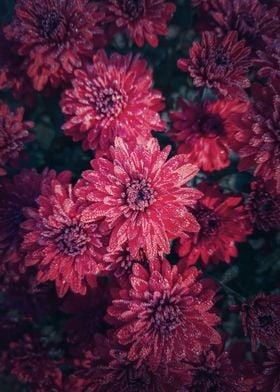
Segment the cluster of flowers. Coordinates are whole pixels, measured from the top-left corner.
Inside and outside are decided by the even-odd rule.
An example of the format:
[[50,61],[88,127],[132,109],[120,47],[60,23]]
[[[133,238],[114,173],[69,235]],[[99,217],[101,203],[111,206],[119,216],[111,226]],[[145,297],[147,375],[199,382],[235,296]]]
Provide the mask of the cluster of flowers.
[[[255,231],[270,232],[280,227],[280,1],[242,0],[193,0],[200,40],[194,42],[187,57],[179,59],[177,64],[197,88],[197,98],[192,102],[179,98],[176,110],[169,110],[169,124],[159,116],[166,106],[162,92],[153,88],[153,73],[143,56],[131,53],[121,54],[104,50],[120,34],[138,47],[159,45],[159,36],[167,36],[169,23],[176,9],[175,3],[163,0],[107,0],[91,2],[87,0],[17,0],[12,20],[2,25],[0,35],[0,90],[9,91],[28,106],[35,106],[39,93],[48,97],[61,90],[60,108],[64,116],[63,132],[86,150],[95,151],[89,167],[74,184],[71,171],[24,169],[12,176],[8,174],[20,168],[26,142],[33,141],[33,121],[24,121],[25,108],[10,109],[6,103],[0,101],[0,274],[2,303],[0,372],[4,375],[11,375],[33,391],[79,391],[219,392],[280,391],[280,296],[277,291],[243,299],[231,309],[241,312],[244,333],[251,339],[251,355],[245,339],[230,345],[222,329],[219,305],[222,295],[220,284],[203,274],[206,267],[231,262],[238,254],[237,246]],[[248,194],[229,192],[210,177],[211,173],[228,168],[238,157],[238,170],[251,173],[251,188]],[[42,319],[51,323],[61,311],[63,327],[52,324],[59,332],[54,339],[44,338]],[[154,131],[164,134],[172,145],[161,148]],[[178,257],[175,261],[168,256],[172,253]]]

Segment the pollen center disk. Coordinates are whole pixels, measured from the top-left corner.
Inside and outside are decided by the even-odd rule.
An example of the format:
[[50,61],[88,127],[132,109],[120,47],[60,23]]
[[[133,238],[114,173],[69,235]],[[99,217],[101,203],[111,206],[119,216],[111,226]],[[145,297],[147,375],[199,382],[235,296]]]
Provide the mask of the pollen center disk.
[[155,193],[150,184],[150,182],[144,179],[134,180],[130,181],[126,188],[125,196],[127,203],[132,210],[140,211],[144,211],[148,207],[155,201]]
[[157,293],[154,294],[154,298],[151,301],[149,305],[149,311],[151,314],[151,321],[154,325],[156,329],[163,333],[169,333],[178,327],[181,323],[181,310],[175,302],[170,296],[170,293],[164,292],[163,297],[162,295],[159,299]]
[[49,39],[54,42],[58,43],[64,41],[66,37],[67,31],[65,17],[61,14],[54,10],[48,13],[42,17],[41,24],[41,29],[43,36]]
[[93,103],[96,110],[100,117],[101,118],[107,117],[108,118],[117,117],[121,112],[125,106],[127,102],[127,96],[124,91],[120,91],[113,87],[107,87],[105,88],[94,88],[93,93]]
[[145,1],[143,0],[119,0],[119,5],[123,12],[128,16],[131,21],[135,20],[138,18],[143,16],[145,8]]
[[261,315],[263,316],[258,316],[258,319],[259,325],[262,329],[263,328],[269,327],[273,325],[273,319],[271,315]]
[[252,212],[258,214],[261,218],[265,220],[269,220],[270,217],[273,217],[273,214],[276,214],[278,210],[278,204],[276,198],[275,198],[267,192],[263,191],[255,191],[252,195],[250,199],[248,204]]
[[206,136],[211,138],[211,137],[215,138],[217,136],[221,136],[225,133],[223,121],[219,115],[215,114],[209,114],[202,116],[202,117],[199,121],[200,127],[200,131],[202,135]]
[[203,235],[212,236],[216,235],[221,225],[221,222],[219,216],[212,210],[208,208],[200,203],[198,203],[195,209],[194,213],[196,218],[198,222],[201,227],[201,232]]
[[223,67],[226,67],[228,65],[229,61],[228,56],[224,53],[220,51],[219,51],[216,53],[215,60],[216,65]]
[[60,251],[68,255],[73,256],[79,255],[83,253],[87,246],[89,240],[87,234],[82,226],[78,224],[74,224],[64,228],[62,232],[58,236],[56,240],[57,245]]

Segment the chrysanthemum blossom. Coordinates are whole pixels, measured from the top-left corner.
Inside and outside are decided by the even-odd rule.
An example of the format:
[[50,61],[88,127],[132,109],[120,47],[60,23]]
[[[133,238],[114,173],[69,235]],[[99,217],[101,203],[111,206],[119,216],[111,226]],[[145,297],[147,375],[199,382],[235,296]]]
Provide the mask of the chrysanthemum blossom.
[[138,144],[133,145],[125,143],[122,138],[116,137],[115,142],[115,148],[111,150],[114,157],[113,161],[102,158],[91,160],[92,170],[84,171],[83,178],[88,182],[84,185],[77,188],[78,197],[89,201],[91,205],[82,212],[82,221],[86,223],[104,218],[112,230],[108,252],[116,251],[127,242],[129,251],[133,257],[138,257],[140,248],[144,251],[148,259],[152,260],[159,253],[169,253],[170,249],[169,240],[177,237],[185,231],[190,232],[195,232],[199,230],[199,226],[193,216],[186,208],[194,205],[201,196],[200,192],[184,185],[199,171],[196,167],[188,163],[188,158],[184,155],[179,155],[167,160],[170,149],[170,145],[161,151],[158,142],[155,138],[151,138],[146,145]]
[[[33,268],[27,269],[21,268],[21,263],[9,263],[0,263],[0,287],[1,297],[3,298],[1,306],[1,317],[4,323],[6,322],[11,325],[13,325],[16,330],[21,331],[24,326],[31,321],[35,324],[46,317],[52,317],[57,311],[57,306],[58,300],[54,289],[51,284],[38,285],[35,278],[36,274]],[[1,332],[0,343],[2,347],[3,342],[7,343],[16,336],[8,330],[6,332],[6,339]],[[16,313],[17,314],[16,318],[12,315]]]
[[237,116],[233,115],[231,119],[235,131],[232,135],[231,139],[231,148],[239,155],[240,159],[238,168],[242,171],[247,170],[254,166],[254,175],[261,177],[264,181],[275,180],[277,192],[280,192],[280,135],[279,131],[280,127],[280,78],[271,83],[264,86],[257,84],[253,85],[252,92],[254,102],[251,110],[241,116]]
[[249,335],[251,340],[252,350],[256,352],[257,343],[259,342],[268,348],[272,348],[274,347],[280,350],[280,331],[279,327],[280,319],[280,295],[273,294],[271,295],[259,294],[247,302],[242,305],[242,313],[241,311],[243,328],[245,335]]
[[201,43],[195,41],[190,50],[190,59],[179,59],[177,64],[181,70],[190,74],[196,87],[204,87],[213,88],[219,95],[239,99],[247,100],[247,96],[244,89],[251,86],[247,76],[250,64],[249,58],[250,50],[245,44],[244,40],[238,41],[238,37],[236,32],[232,31],[222,38],[218,37],[216,33],[208,31],[203,33]]
[[178,143],[177,148],[177,152],[187,154],[189,158],[190,163],[196,164],[200,169],[210,172],[216,170],[220,170],[230,165],[229,152],[229,143],[228,139],[231,128],[231,124],[228,120],[229,115],[232,113],[242,114],[248,109],[248,104],[237,100],[233,100],[223,99],[215,101],[206,100],[200,103],[185,102],[181,98],[178,102],[182,112],[173,111],[169,113],[172,124],[172,128],[170,132],[171,138]]
[[195,207],[191,210],[200,225],[200,230],[196,233],[181,238],[177,248],[179,255],[183,257],[182,262],[191,265],[200,260],[205,267],[209,263],[217,264],[223,262],[230,263],[232,257],[238,256],[238,251],[236,247],[236,243],[246,241],[246,236],[252,232],[252,225],[247,211],[243,203],[243,198],[239,195],[223,194],[218,185],[207,185],[205,181],[204,183],[200,184],[199,189],[203,191],[204,197],[198,201]]
[[38,265],[37,281],[41,283],[49,280],[55,282],[59,297],[63,297],[69,288],[75,293],[85,294],[87,289],[88,285],[94,286],[96,280],[95,276],[98,270],[97,263],[102,257],[103,249],[102,237],[98,225],[88,220],[86,223],[81,221],[82,212],[86,208],[83,200],[76,197],[72,186],[69,182],[69,173],[67,172],[59,178],[45,183],[37,200],[38,208],[25,209],[26,221],[21,225],[25,233],[22,248],[26,253],[25,262],[27,266]]
[[212,344],[219,344],[221,340],[220,336],[214,328],[219,322],[219,318],[212,312],[215,292],[210,281],[199,280],[200,272],[194,267],[178,272],[177,266],[171,266],[168,261],[163,259],[150,264],[150,272],[139,264],[133,265],[133,272],[130,278],[130,288],[120,290],[113,298],[112,305],[108,309],[108,321],[117,325],[116,337],[120,344],[129,346],[128,359],[132,361],[137,361],[138,365],[145,362],[155,371],[161,363],[167,364],[171,362],[185,358],[193,361],[201,352]]
[[12,180],[3,177],[0,182],[0,257],[2,262],[19,262],[22,258],[22,253],[20,249],[20,245],[22,241],[22,232],[19,225],[25,220],[23,210],[26,207],[36,207],[36,200],[40,193],[41,185],[43,180],[50,176],[55,176],[55,171],[46,171],[40,174],[34,169],[25,169],[19,174],[14,176]]
[[229,352],[223,350],[223,345],[220,345],[208,350],[202,354],[197,362],[187,363],[186,366],[191,373],[192,377],[192,383],[186,390],[189,392],[210,392],[208,391],[223,392],[227,391],[234,392],[251,392],[251,387],[246,385],[244,378],[241,372],[237,369],[232,362]]
[[166,36],[168,32],[168,23],[171,19],[176,9],[176,7],[174,3],[164,0],[105,0],[104,8],[109,20],[116,31],[125,31],[131,39],[138,47],[142,47],[146,41],[153,47],[157,47],[159,42],[158,36]]
[[265,183],[260,179],[251,183],[251,190],[248,201],[247,206],[250,216],[255,227],[261,230],[268,231],[271,229],[280,229],[280,194],[276,192],[275,185],[275,181],[269,181]]
[[68,293],[63,299],[61,310],[67,314],[67,320],[64,325],[64,330],[66,334],[68,344],[74,348],[79,347],[79,351],[88,348],[93,342],[93,338],[96,333],[104,331],[106,328],[106,324],[103,317],[105,316],[107,307],[111,301],[110,291],[113,286],[108,284],[106,279],[99,278],[97,281],[97,287],[92,289],[88,289],[85,295],[81,295],[75,294],[70,291]]
[[19,341],[11,342],[8,349],[2,351],[0,358],[0,368],[4,367],[4,374],[11,375],[24,385],[29,390],[36,390],[36,392],[43,392],[49,390],[62,391],[62,373],[59,367],[61,361],[56,359],[51,358],[48,354],[50,347],[43,346],[38,336],[24,335]]
[[129,360],[126,348],[118,344],[112,336],[107,337],[100,335],[95,335],[94,348],[90,350],[85,350],[82,358],[75,361],[76,370],[69,380],[68,389],[77,392],[81,390],[87,391],[104,392],[114,392],[117,390],[124,392],[170,392],[170,390],[176,392],[183,389],[177,388],[178,382],[175,378],[168,377],[167,367],[163,366],[154,373],[145,363],[137,367],[135,362]]
[[18,0],[16,6],[16,14],[12,22],[4,29],[5,35],[8,40],[15,41],[17,49],[19,55],[25,55],[28,59],[27,73],[33,81],[34,88],[40,92],[49,83],[56,88],[62,81],[66,81],[70,79],[74,69],[82,66],[82,57],[91,55],[93,48],[99,45],[102,29],[98,26],[103,17],[103,13],[98,12],[96,6],[87,0],[47,0],[43,1],[37,0]]
[[254,51],[261,48],[265,48],[267,39],[271,41],[280,30],[279,27],[279,19],[278,10],[276,7],[270,8],[265,4],[261,4],[260,0],[232,0],[210,0],[209,14],[214,20],[218,30],[223,34],[225,34],[231,30],[237,32],[239,39],[245,39],[247,45],[251,47]]
[[267,352],[267,356],[266,360],[262,364],[261,368],[261,372],[256,378],[256,390],[262,392],[278,392],[280,389],[280,350],[272,349]]
[[110,144],[113,144],[115,136],[120,136],[126,139],[136,140],[138,137],[146,139],[150,137],[150,130],[161,131],[165,129],[165,123],[157,113],[165,107],[161,91],[152,89],[152,70],[147,68],[147,62],[138,55],[134,56],[130,54],[123,56],[115,52],[108,58],[104,50],[100,50],[92,57],[93,64],[85,64],[83,68],[75,72],[75,76],[72,82],[72,89],[66,90],[61,101],[61,107],[67,120],[63,127],[65,134],[72,137],[74,141],[83,140],[83,148],[90,149],[106,150]]
[[31,139],[31,135],[29,132],[30,128],[32,128],[34,124],[30,121],[23,121],[24,111],[23,107],[18,108],[15,112],[11,112],[8,106],[4,102],[0,101],[0,175],[5,173],[4,166],[8,163],[16,163],[16,161],[19,157],[21,152],[25,147],[25,143]]

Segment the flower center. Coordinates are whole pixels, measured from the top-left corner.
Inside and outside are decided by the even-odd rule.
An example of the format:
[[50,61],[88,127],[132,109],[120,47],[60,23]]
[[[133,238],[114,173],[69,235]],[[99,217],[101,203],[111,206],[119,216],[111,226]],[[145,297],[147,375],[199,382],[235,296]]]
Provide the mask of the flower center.
[[217,66],[223,67],[227,67],[229,64],[229,59],[227,55],[221,51],[217,51],[215,55],[215,62]]
[[86,232],[82,226],[83,225],[79,224],[75,224],[65,227],[63,230],[58,236],[56,240],[56,243],[60,251],[70,256],[76,256],[82,254],[85,250],[87,246],[88,241],[88,237]]
[[252,219],[257,226],[258,227],[264,229],[266,232],[270,228],[279,226],[280,210],[280,195],[275,195],[277,196],[272,195],[264,189],[262,189],[262,185],[259,185],[251,194],[248,203],[248,208]]
[[52,10],[44,16],[43,17],[40,23],[41,23],[41,31],[43,36],[51,41],[58,43],[63,42],[65,39],[67,33],[66,22],[65,17],[61,14],[54,10]]
[[117,117],[121,112],[125,106],[127,102],[127,96],[125,92],[121,92],[113,87],[108,87],[103,89],[96,89],[93,91],[94,105],[97,112],[101,118],[106,118]]
[[200,130],[202,134],[208,137],[214,137],[225,134],[224,133],[224,125],[222,120],[220,116],[216,114],[209,114],[201,118],[200,123]]
[[181,324],[181,311],[177,304],[175,303],[174,299],[170,298],[170,293],[164,292],[163,298],[158,298],[158,293],[154,293],[154,297],[150,303],[149,307],[151,315],[151,321],[154,325],[156,329],[160,331],[160,333],[165,334],[171,333],[173,331]]
[[258,200],[252,201],[250,204],[251,209],[264,219],[268,219],[270,215],[277,211],[277,206],[273,197],[266,192],[265,192],[258,195]]
[[261,328],[265,328],[273,324],[273,320],[271,315],[263,315],[265,316],[260,316],[258,317],[259,325]]
[[149,181],[144,179],[139,179],[137,180],[133,180],[127,184],[125,194],[126,201],[129,206],[132,210],[140,211],[144,211],[148,207],[155,201],[155,197],[156,193],[152,188]]
[[194,213],[197,220],[201,227],[200,232],[204,235],[208,236],[212,236],[216,235],[221,225],[221,222],[219,216],[212,210],[208,208],[200,203],[198,203],[195,209]]
[[130,21],[134,21],[143,16],[145,9],[145,1],[143,0],[119,0],[119,4],[121,9],[128,17]]

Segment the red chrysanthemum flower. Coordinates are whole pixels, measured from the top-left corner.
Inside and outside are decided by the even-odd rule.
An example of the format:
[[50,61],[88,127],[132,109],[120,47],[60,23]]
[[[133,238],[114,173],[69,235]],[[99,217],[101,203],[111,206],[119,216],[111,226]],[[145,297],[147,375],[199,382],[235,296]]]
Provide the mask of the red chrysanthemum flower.
[[46,170],[43,174],[38,174],[35,169],[29,170],[25,169],[19,174],[14,176],[12,180],[8,180],[7,178],[2,178],[0,182],[0,254],[2,262],[19,262],[22,257],[22,253],[20,250],[20,245],[22,241],[22,233],[19,225],[24,221],[24,216],[23,209],[26,207],[36,207],[36,200],[40,193],[41,184],[44,178],[51,176],[56,176],[54,171],[47,172]]
[[26,74],[27,60],[26,58],[17,54],[15,49],[11,43],[11,42],[6,39],[3,32],[3,26],[0,26],[0,90],[7,89],[12,89],[13,96],[17,99],[21,99],[27,104],[31,106],[34,102],[35,98],[35,91],[30,84],[30,80]]
[[280,135],[279,131],[280,127],[280,78],[273,82],[275,83],[264,86],[256,84],[252,87],[252,91],[254,102],[251,110],[241,116],[232,115],[231,120],[236,131],[232,134],[231,143],[232,149],[236,151],[240,158],[240,162],[238,168],[242,171],[254,166],[254,175],[259,176],[266,181],[271,180],[275,180],[278,193],[280,190]]
[[258,66],[258,74],[260,77],[273,79],[276,78],[280,78],[280,35],[272,43],[267,39],[265,40],[266,46],[265,50],[257,51],[257,57],[254,61],[254,65]]
[[272,181],[265,183],[260,179],[251,183],[251,191],[248,202],[247,207],[253,223],[255,227],[261,230],[268,231],[271,229],[280,229],[280,194],[276,192],[275,187],[275,183]]
[[10,343],[8,350],[3,351],[0,360],[0,364],[7,374],[12,375],[27,387],[29,391],[40,392],[51,391],[62,391],[62,373],[59,368],[60,360],[51,359],[48,355],[48,347],[43,347],[37,336],[35,337],[28,335],[24,335],[22,339],[16,342]]
[[104,5],[105,11],[108,16],[108,20],[113,23],[114,29],[117,31],[126,31],[131,40],[135,42],[138,47],[143,47],[145,40],[153,47],[157,47],[159,42],[158,36],[166,36],[168,32],[167,24],[171,19],[176,9],[175,4],[165,0],[106,0]]
[[271,40],[279,30],[279,17],[277,8],[268,9],[267,5],[261,4],[259,0],[210,0],[210,14],[218,26],[218,30],[220,30],[225,34],[229,31],[237,31],[239,39],[244,39],[249,46],[255,50],[265,46],[265,39],[269,38]]
[[212,348],[212,349],[205,352],[200,356],[199,361],[186,364],[187,369],[192,373],[192,384],[185,390],[189,392],[208,392],[212,391],[219,392],[247,392],[251,391],[251,387],[245,385],[244,378],[242,375],[233,365],[229,352],[223,350],[223,346],[221,345]]
[[200,273],[195,267],[183,270],[179,273],[176,265],[172,267],[168,261],[163,259],[150,263],[150,273],[139,264],[133,265],[133,272],[130,278],[130,287],[126,289],[120,289],[113,299],[112,304],[108,309],[108,321],[114,323],[118,326],[116,336],[120,344],[129,346],[128,359],[137,362],[139,366],[144,360],[155,371],[161,363],[167,364],[171,362],[185,358],[192,360],[211,344],[220,344],[220,336],[214,328],[219,323],[219,318],[211,312],[214,302],[215,291],[211,285],[212,282],[198,280]]
[[22,248],[27,253],[25,259],[26,266],[37,265],[38,269],[37,278],[38,282],[55,281],[57,290],[58,296],[63,297],[69,289],[78,294],[85,294],[88,285],[95,286],[95,276],[98,271],[97,264],[104,252],[103,241],[98,225],[88,219],[86,223],[82,221],[81,217],[86,205],[83,200],[76,197],[73,187],[69,182],[69,173],[67,172],[59,178],[45,183],[37,200],[38,208],[25,209],[26,221],[21,225],[25,232]]
[[280,349],[280,331],[279,327],[280,323],[280,295],[271,295],[259,294],[248,302],[242,305],[242,322],[245,335],[249,335],[251,339],[252,350],[256,351],[257,342],[259,342],[268,348],[275,347]]
[[82,57],[91,55],[94,46],[98,46],[102,32],[98,25],[105,15],[97,11],[96,5],[88,3],[88,0],[47,0],[43,1],[37,0],[18,0],[16,6],[16,15],[11,24],[4,28],[4,32],[7,39],[16,42],[18,54],[28,56],[28,65],[27,72],[29,76],[33,81],[34,88],[39,91],[43,90],[49,81],[54,88],[63,81],[70,79],[74,69],[82,66]]
[[136,145],[132,146],[125,143],[122,138],[115,138],[115,148],[111,150],[114,157],[113,161],[101,158],[92,160],[91,164],[94,170],[84,171],[83,176],[88,183],[77,188],[77,196],[88,201],[92,204],[82,213],[82,221],[86,223],[103,218],[106,220],[112,230],[109,246],[109,252],[118,250],[127,242],[132,257],[138,257],[141,247],[150,261],[160,253],[169,253],[170,249],[169,240],[179,236],[184,230],[192,232],[198,231],[199,227],[192,214],[187,210],[186,206],[193,206],[197,199],[201,197],[201,192],[184,185],[197,173],[197,168],[189,163],[186,155],[177,155],[166,162],[170,149],[170,145],[161,151],[157,140],[152,138],[144,145]]
[[[138,367],[128,359],[128,354],[124,347],[120,346],[112,337],[107,338],[101,335],[95,335],[95,346],[93,350],[88,350],[84,352],[84,358],[75,361],[77,370],[70,378],[68,389],[74,392],[84,391],[105,392],[113,392],[117,391],[126,392],[170,392],[171,388],[175,392],[180,390],[177,389],[178,381],[174,378],[168,377],[167,368],[163,366],[155,372],[151,371],[147,365],[143,364]],[[188,377],[190,378],[189,372]]]
[[68,121],[62,126],[66,135],[72,136],[74,141],[83,140],[83,148],[106,150],[114,141],[115,136],[120,136],[127,139],[150,138],[150,130],[161,131],[165,128],[165,122],[161,120],[158,112],[164,108],[163,99],[161,91],[152,89],[152,70],[147,68],[147,62],[137,55],[133,58],[132,53],[124,56],[115,53],[109,59],[104,50],[100,50],[93,57],[93,65],[87,64],[83,69],[75,72],[75,77],[72,82],[74,89],[66,90],[61,102],[62,110],[66,115]]
[[173,125],[170,134],[172,139],[178,143],[177,152],[187,154],[190,162],[197,165],[201,169],[209,172],[222,169],[226,167],[230,164],[229,154],[228,131],[231,127],[231,123],[227,120],[231,113],[244,113],[248,108],[248,104],[235,100],[229,100],[225,99],[215,101],[215,102],[207,100],[200,103],[187,103],[180,98],[179,102],[182,112],[170,112],[170,118]]
[[3,275],[1,270],[0,279],[0,289],[2,301],[0,308],[2,321],[9,320],[17,330],[17,334],[13,334],[13,331],[7,331],[8,339],[0,333],[0,345],[3,344],[7,345],[11,339],[14,340],[22,331],[26,330],[27,325],[29,329],[32,323],[36,324],[41,322],[43,318],[55,316],[54,315],[57,311],[57,307],[58,303],[56,293],[53,286],[50,284],[38,285],[35,279],[35,272],[32,268],[26,271],[19,271],[19,265],[14,263],[5,263],[6,268]]
[[242,203],[243,201],[242,197],[238,195],[223,194],[218,185],[209,185],[205,182],[199,185],[199,189],[203,191],[204,196],[191,210],[200,225],[200,230],[194,234],[181,237],[180,242],[177,247],[178,254],[183,258],[181,262],[191,266],[199,260],[206,266],[209,263],[217,264],[221,262],[231,263],[231,257],[236,257],[238,254],[236,243],[246,241],[246,236],[252,232],[252,226],[246,208]]
[[64,328],[67,335],[67,340],[75,349],[78,345],[80,350],[82,347],[86,347],[93,342],[93,336],[97,333],[103,332],[106,328],[106,324],[104,318],[110,300],[109,289],[109,285],[102,279],[98,279],[98,284],[96,288],[92,289],[88,289],[85,295],[74,294],[70,291],[64,298],[61,310],[67,314],[68,314],[68,318],[65,324]]
[[7,162],[11,164],[16,163],[16,162],[20,155],[20,153],[24,148],[24,143],[31,140],[31,136],[28,130],[34,126],[33,122],[29,121],[23,121],[24,111],[23,107],[18,108],[14,113],[10,111],[8,106],[4,102],[0,101],[0,176],[6,173],[4,167]]
[[236,32],[229,32],[225,37],[220,38],[213,32],[203,32],[201,43],[195,41],[190,51],[190,60],[182,59],[178,60],[178,66],[183,72],[188,72],[193,79],[193,82],[196,87],[200,87],[204,86],[215,89],[220,96],[226,96],[230,98],[239,98],[247,100],[247,96],[243,89],[251,86],[247,76],[248,70],[250,65],[249,58],[250,49],[245,46],[245,40],[238,41],[238,37]]
[[262,370],[256,379],[256,387],[257,391],[266,392],[279,392],[280,388],[280,351],[273,349],[267,352],[267,358],[262,364]]

